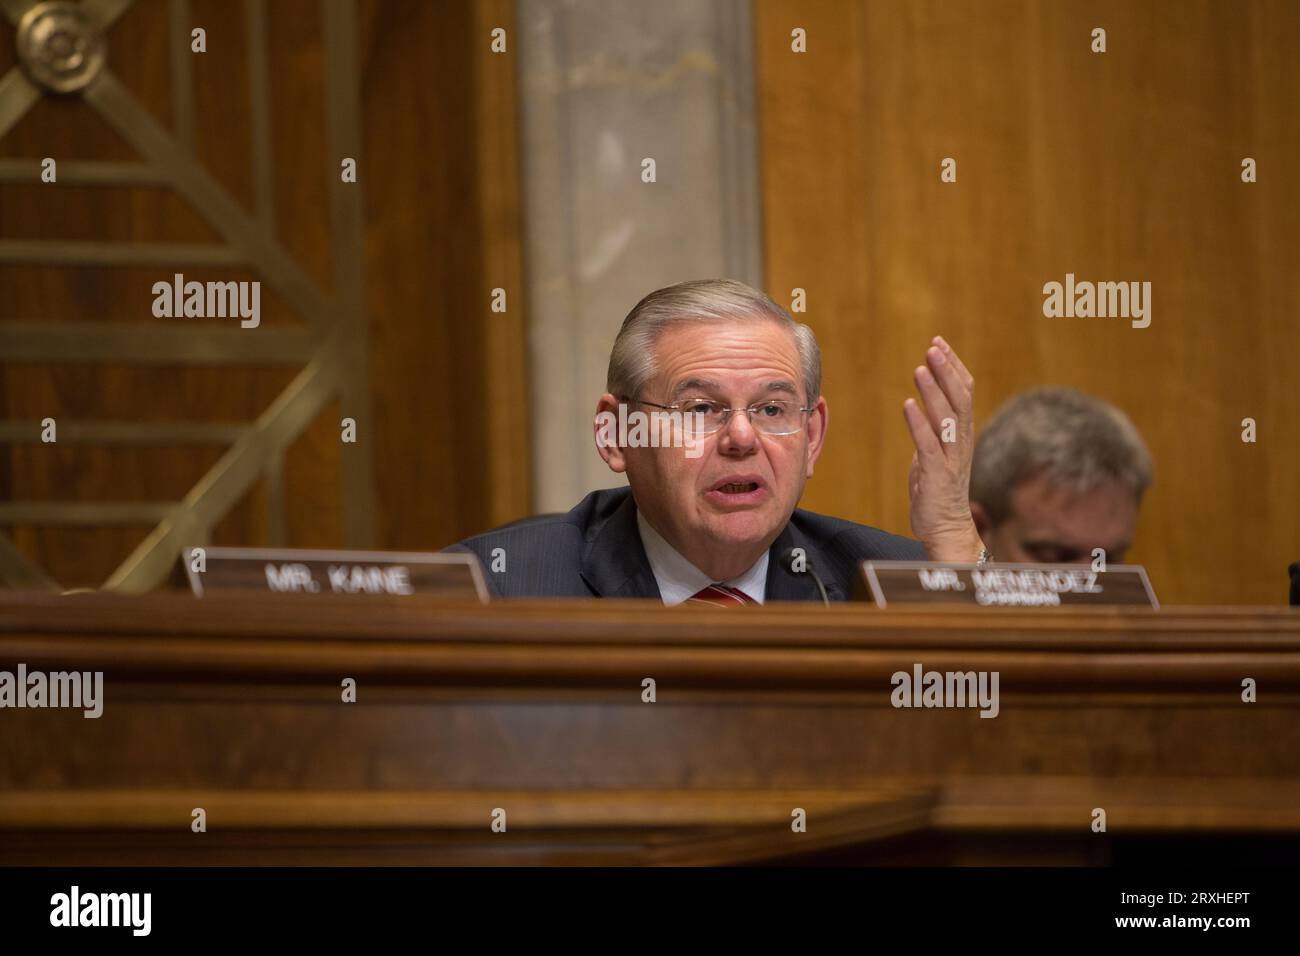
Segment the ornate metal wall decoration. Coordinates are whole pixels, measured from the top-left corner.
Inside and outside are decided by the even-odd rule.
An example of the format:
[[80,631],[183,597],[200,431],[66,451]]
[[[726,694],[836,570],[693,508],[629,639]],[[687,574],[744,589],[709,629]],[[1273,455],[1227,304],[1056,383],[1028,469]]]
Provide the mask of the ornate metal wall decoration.
[[[334,276],[334,293],[326,295],[276,239],[271,221],[269,87],[267,77],[266,0],[245,0],[256,207],[252,214],[235,201],[195,158],[191,146],[194,127],[187,0],[169,0],[175,133],[162,126],[114,75],[105,55],[105,36],[134,0],[86,0],[82,3],[0,0],[0,13],[16,26],[19,64],[0,79],[0,138],[45,95],[81,95],[142,158],[143,163],[61,161],[58,181],[107,186],[166,185],[188,202],[221,237],[221,243],[192,245],[0,239],[0,262],[81,265],[236,265],[249,268],[306,321],[304,326],[216,330],[159,327],[157,323],[29,322],[0,317],[0,355],[23,362],[120,362],[301,365],[289,386],[250,424],[112,422],[60,425],[59,440],[140,444],[217,442],[230,447],[180,502],[13,502],[0,504],[0,525],[58,525],[151,524],[154,529],[108,579],[104,586],[129,593],[152,589],[167,576],[183,547],[206,541],[212,529],[260,477],[267,481],[271,543],[282,537],[285,524],[281,472],[285,450],[334,397],[363,428],[368,417],[360,191],[339,181],[340,158],[360,155],[360,128],[353,0],[321,0],[329,156],[321,158],[333,168],[329,198]],[[373,513],[373,485],[369,453],[354,445],[342,457],[345,545],[369,545]],[[0,533],[0,574],[13,586],[59,586]],[[40,170],[37,160],[0,160],[0,181],[37,182]],[[36,441],[38,430],[33,422],[0,422],[0,442]]]

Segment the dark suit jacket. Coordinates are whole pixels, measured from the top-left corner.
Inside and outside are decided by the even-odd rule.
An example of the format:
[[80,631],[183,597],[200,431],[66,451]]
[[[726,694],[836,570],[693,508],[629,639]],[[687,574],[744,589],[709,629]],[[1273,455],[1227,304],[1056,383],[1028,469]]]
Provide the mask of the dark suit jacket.
[[[489,588],[500,597],[583,597],[662,598],[641,541],[636,520],[636,507],[629,487],[591,492],[570,513],[528,519],[469,538],[448,550],[471,551],[482,561]],[[821,600],[811,576],[795,575],[780,568],[779,557],[789,547],[802,547],[827,589],[829,600],[847,600],[852,593],[857,564],[861,560],[926,560],[925,551],[918,542],[866,526],[797,509],[771,548],[765,600]],[[492,572],[494,550],[504,550],[505,571]]]

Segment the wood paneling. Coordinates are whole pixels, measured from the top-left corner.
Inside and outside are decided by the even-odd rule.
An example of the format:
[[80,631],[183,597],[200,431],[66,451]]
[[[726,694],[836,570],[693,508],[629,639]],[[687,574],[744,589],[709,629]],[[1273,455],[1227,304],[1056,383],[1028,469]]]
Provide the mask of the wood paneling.
[[[912,450],[900,409],[931,334],[944,333],[976,375],[979,420],[1016,392],[1040,384],[1072,385],[1122,407],[1142,431],[1156,460],[1156,483],[1145,503],[1131,560],[1146,564],[1163,603],[1283,603],[1287,564],[1300,558],[1300,328],[1293,309],[1300,294],[1299,129],[1293,119],[1300,92],[1294,5],[1286,2],[1039,3],[1029,0],[884,2],[756,0],[765,250],[769,292],[787,304],[794,286],[808,290],[808,320],[823,345],[831,425],[826,453],[805,497],[806,506],[907,533],[906,476]],[[1042,314],[1042,286],[1069,273],[1093,281],[1151,281],[1154,321],[1139,331],[1120,319],[1047,319]],[[1258,160],[1259,183],[1242,184],[1240,162],[1246,155]],[[1257,444],[1241,442],[1241,421],[1250,416],[1260,424]],[[1091,29],[1107,29],[1108,53],[1090,52]],[[791,53],[790,30],[807,30],[808,53]],[[957,183],[940,182],[942,158],[958,160]]]
[[[429,550],[528,512],[529,490],[523,285],[521,280],[512,5],[504,0],[429,4],[358,0],[356,38],[363,129],[359,171],[365,218],[364,269],[368,317],[371,422],[362,424],[361,447],[373,457],[377,500],[375,546]],[[328,293],[334,284],[329,191],[342,158],[329,155],[323,29],[317,0],[277,0],[266,4],[273,228],[278,239],[304,271]],[[293,375],[286,368],[22,363],[0,359],[0,418],[14,420],[184,420],[248,422],[262,412]],[[217,237],[198,214],[163,187],[0,184],[0,238],[213,243]],[[47,446],[26,442],[0,448],[0,498],[7,500],[130,500],[151,494],[176,501],[211,462],[211,447]],[[257,203],[246,3],[191,0],[191,21],[207,30],[208,53],[191,55],[196,155],[210,174],[250,213]],[[176,323],[151,318],[151,284],[177,270],[196,280],[258,278],[256,269],[0,265],[0,321]],[[347,412],[335,401],[304,431],[286,455],[284,543],[300,546],[343,546],[340,417]],[[140,0],[111,29],[108,67],[157,120],[171,129],[178,95],[171,72],[167,2]],[[0,143],[0,156],[132,160],[132,150],[79,98],[42,100]],[[148,529],[13,528],[18,548],[65,586],[99,586]],[[270,544],[266,486],[259,481],[212,534],[217,543]],[[304,324],[263,284],[264,326]],[[510,31],[510,53],[490,55],[488,31],[499,24]],[[511,311],[500,316],[489,312],[490,289],[505,287]],[[0,26],[0,70],[12,65],[12,30]]]
[[[371,317],[373,411],[386,424],[378,437],[379,539],[388,547],[427,550],[528,513],[529,491],[523,287],[521,277],[512,54],[490,54],[487,20],[514,33],[508,3],[406,4],[368,0],[360,6],[364,125],[367,150],[367,288]],[[510,311],[503,316],[489,311],[492,288],[506,287]]]

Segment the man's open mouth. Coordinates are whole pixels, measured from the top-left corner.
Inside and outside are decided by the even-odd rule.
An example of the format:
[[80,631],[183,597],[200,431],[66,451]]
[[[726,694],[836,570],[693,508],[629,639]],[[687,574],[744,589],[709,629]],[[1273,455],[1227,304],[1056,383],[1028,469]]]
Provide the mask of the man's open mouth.
[[736,494],[745,493],[757,490],[758,486],[757,482],[745,482],[741,483],[730,483],[723,485],[716,489],[728,494]]
[[739,505],[744,506],[756,504],[764,499],[767,493],[764,481],[757,475],[732,475],[725,478],[714,485],[707,494],[708,498],[720,505]]

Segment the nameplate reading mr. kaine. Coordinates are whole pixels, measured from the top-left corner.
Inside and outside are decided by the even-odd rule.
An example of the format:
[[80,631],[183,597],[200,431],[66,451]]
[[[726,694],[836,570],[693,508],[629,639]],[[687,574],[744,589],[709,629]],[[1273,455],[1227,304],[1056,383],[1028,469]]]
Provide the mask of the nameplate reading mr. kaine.
[[216,592],[259,590],[280,593],[319,594],[367,594],[399,596],[429,593],[443,597],[487,600],[487,590],[477,558],[468,553],[419,553],[233,548],[187,549],[181,556],[192,590],[197,597]]

